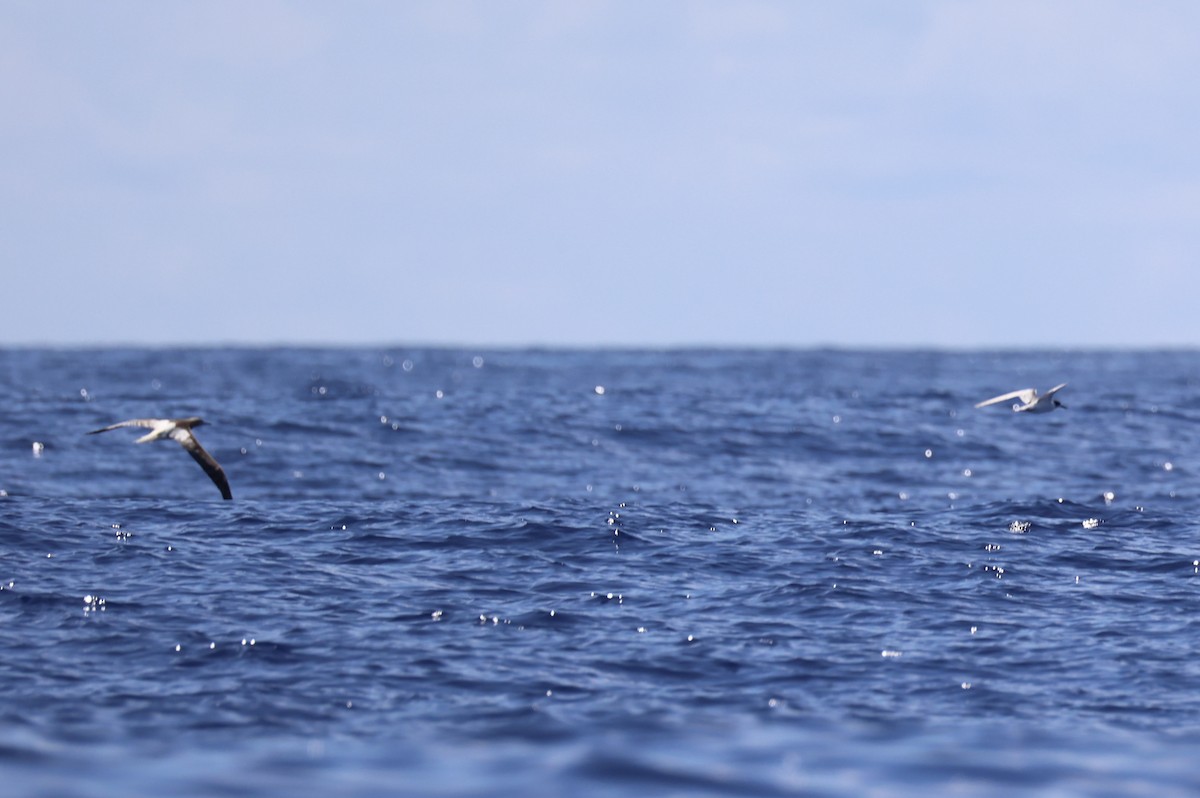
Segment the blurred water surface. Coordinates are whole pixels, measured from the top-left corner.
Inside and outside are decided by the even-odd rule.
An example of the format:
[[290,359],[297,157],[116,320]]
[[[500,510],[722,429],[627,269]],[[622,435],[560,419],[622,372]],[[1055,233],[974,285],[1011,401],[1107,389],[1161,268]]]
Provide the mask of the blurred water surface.
[[[916,795],[952,789],[961,795],[1194,795],[1200,782],[1192,763],[1200,729],[1198,466],[1200,355],[1190,352],[499,351],[439,349],[0,349],[0,646],[0,773],[14,795],[398,794],[429,795]],[[204,416],[197,437],[224,466],[235,496],[229,503],[174,442],[134,446],[135,430],[83,433],[132,416]],[[1064,411],[1033,417],[972,404],[1004,391],[1066,382]]]

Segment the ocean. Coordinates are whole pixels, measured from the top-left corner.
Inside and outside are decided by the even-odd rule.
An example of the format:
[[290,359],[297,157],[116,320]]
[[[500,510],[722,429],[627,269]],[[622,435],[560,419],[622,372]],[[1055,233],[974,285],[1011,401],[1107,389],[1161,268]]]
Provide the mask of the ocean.
[[[1200,353],[1189,351],[508,350],[444,348],[229,348],[0,348],[0,780],[10,796],[381,796],[826,796],[1197,795],[1200,724]],[[223,467],[234,495],[230,502],[174,441],[134,445],[139,429],[84,434],[130,417],[197,415],[208,422],[194,434]],[[1062,410],[1040,416],[973,404],[998,393],[1064,382]]]

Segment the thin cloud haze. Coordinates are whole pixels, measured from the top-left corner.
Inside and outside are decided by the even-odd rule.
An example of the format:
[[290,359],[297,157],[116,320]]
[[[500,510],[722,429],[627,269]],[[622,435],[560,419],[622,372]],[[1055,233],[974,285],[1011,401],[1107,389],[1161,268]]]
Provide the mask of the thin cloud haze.
[[[1200,280],[1197,52],[1186,36],[1200,16],[1190,4],[1058,3],[670,3],[639,7],[616,3],[279,3],[7,5],[0,10],[0,99],[9,111],[0,135],[0,203],[7,289],[0,296],[0,343],[465,343],[493,345],[1195,346],[1200,338],[1192,309]],[[185,288],[191,311],[173,301]]]

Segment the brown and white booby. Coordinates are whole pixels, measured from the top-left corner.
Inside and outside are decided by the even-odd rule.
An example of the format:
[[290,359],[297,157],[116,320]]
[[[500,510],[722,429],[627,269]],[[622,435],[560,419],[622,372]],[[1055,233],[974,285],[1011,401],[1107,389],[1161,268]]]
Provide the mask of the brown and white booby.
[[196,461],[219,489],[224,499],[230,500],[232,496],[228,482],[223,470],[217,462],[200,444],[191,430],[207,422],[197,416],[179,419],[134,419],[125,421],[92,431],[86,434],[95,434],[125,427],[134,427],[149,428],[150,432],[137,439],[135,443],[143,443],[168,438],[172,439],[181,444]]

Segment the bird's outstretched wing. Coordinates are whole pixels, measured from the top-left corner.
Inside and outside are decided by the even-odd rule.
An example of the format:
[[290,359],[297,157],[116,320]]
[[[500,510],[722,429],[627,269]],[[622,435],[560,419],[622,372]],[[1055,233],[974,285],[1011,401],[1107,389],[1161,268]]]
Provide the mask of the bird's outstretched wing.
[[103,428],[90,431],[86,434],[95,434],[120,428],[129,427],[153,428],[163,423],[162,419],[143,418],[123,421]]
[[1031,388],[1014,391],[994,397],[976,404],[975,407],[980,408],[991,405],[1015,399],[1019,399],[1024,404],[1028,404],[1034,400],[1037,396],[1036,389]]
[[170,432],[170,437],[181,444],[201,467],[219,489],[224,499],[228,500],[232,499],[231,491],[226,477],[222,468],[217,462],[200,444],[190,430],[178,427]]
[[1045,397],[1049,397],[1051,396],[1067,385],[1067,383],[1062,383],[1050,389],[1046,392]]

